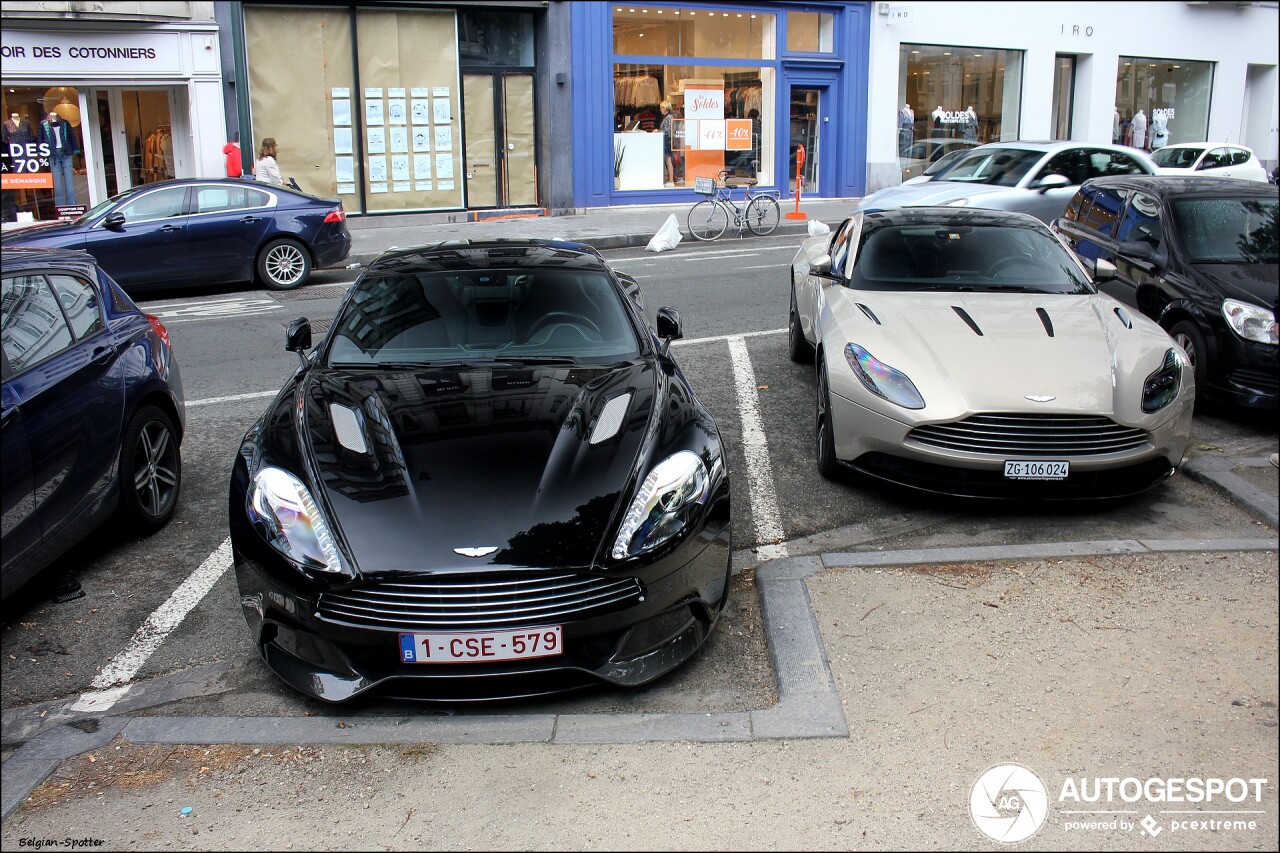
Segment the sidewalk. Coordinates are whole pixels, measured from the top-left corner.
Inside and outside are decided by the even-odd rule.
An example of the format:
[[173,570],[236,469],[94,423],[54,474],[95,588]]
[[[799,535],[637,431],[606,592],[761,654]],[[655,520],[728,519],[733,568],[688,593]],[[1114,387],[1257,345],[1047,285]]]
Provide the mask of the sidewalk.
[[[695,241],[686,228],[686,214],[701,197],[690,192],[688,202],[658,205],[636,205],[586,209],[583,213],[560,216],[546,216],[510,211],[509,217],[466,222],[469,212],[352,217],[346,221],[352,237],[351,255],[344,263],[366,265],[386,249],[449,240],[534,238],[581,241],[599,250],[645,246],[670,214],[674,214],[686,241]],[[833,228],[850,215],[857,199],[807,199],[801,198],[800,212]],[[786,219],[786,213],[795,211],[795,200],[781,199],[783,217],[773,235],[794,235],[798,240],[807,234],[808,221]],[[717,242],[728,245],[739,238],[731,227]],[[755,239],[753,234],[744,231],[743,239]]]

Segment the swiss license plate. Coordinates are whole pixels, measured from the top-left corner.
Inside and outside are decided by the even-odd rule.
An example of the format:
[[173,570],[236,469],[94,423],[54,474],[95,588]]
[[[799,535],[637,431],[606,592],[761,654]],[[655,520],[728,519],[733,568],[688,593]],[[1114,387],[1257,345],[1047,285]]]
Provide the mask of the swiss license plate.
[[1069,472],[1069,461],[1051,461],[1039,460],[1035,461],[1007,460],[1004,463],[1004,477],[1010,479],[1033,480],[1064,480],[1068,478]]
[[503,661],[557,656],[562,653],[562,626],[548,626],[534,629],[456,633],[403,633],[399,634],[400,654],[402,663],[429,664],[471,663],[485,661]]

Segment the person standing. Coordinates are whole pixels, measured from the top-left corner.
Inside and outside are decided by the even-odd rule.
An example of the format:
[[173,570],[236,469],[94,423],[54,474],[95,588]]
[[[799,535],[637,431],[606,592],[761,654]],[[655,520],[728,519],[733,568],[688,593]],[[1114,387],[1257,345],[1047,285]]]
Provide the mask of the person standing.
[[226,176],[232,178],[242,177],[243,172],[242,155],[239,143],[239,132],[233,133],[231,141],[224,146],[223,151],[226,158]]
[[255,163],[254,173],[257,180],[283,186],[285,183],[276,160],[278,149],[276,141],[273,137],[267,137],[261,142],[258,158]]
[[39,142],[48,145],[50,169],[53,174],[55,203],[56,207],[75,205],[77,196],[74,183],[73,158],[81,153],[77,138],[70,124],[55,112],[50,112],[40,126],[38,137]]

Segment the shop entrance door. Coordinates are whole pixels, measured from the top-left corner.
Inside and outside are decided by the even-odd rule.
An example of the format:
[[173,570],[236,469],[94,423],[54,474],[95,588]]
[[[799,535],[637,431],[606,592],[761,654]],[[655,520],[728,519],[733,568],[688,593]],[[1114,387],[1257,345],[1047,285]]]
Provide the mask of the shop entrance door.
[[120,191],[131,187],[177,177],[179,152],[175,148],[175,141],[171,121],[171,99],[169,89],[121,89],[108,91],[108,96],[113,102],[111,125],[115,130],[115,148],[114,153],[117,181]]
[[793,193],[796,189],[797,171],[797,151],[799,146],[804,145],[806,156],[802,171],[803,183],[801,193],[817,194],[821,192],[820,181],[822,174],[823,136],[829,125],[825,107],[829,90],[827,86],[791,85],[790,90],[790,134],[787,177],[789,191]]
[[531,73],[484,72],[463,74],[465,171],[467,182],[467,207],[484,208],[536,205],[537,201],[533,77]]

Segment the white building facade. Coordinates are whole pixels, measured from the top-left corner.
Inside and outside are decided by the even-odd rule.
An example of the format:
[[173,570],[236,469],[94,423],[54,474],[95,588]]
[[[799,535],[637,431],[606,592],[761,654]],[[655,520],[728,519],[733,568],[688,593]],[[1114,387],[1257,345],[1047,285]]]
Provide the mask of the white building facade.
[[871,16],[866,192],[901,183],[907,163],[943,145],[955,146],[1016,139],[1116,142],[1148,150],[1169,143],[1196,141],[1242,143],[1252,148],[1269,171],[1277,162],[1277,129],[1280,125],[1278,8],[1276,2],[1035,2],[875,2]]

